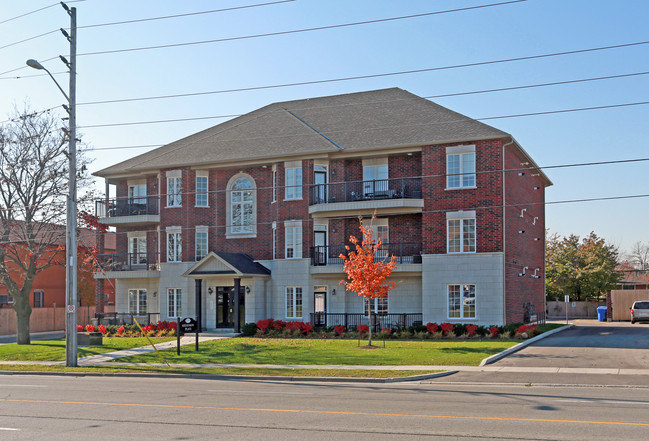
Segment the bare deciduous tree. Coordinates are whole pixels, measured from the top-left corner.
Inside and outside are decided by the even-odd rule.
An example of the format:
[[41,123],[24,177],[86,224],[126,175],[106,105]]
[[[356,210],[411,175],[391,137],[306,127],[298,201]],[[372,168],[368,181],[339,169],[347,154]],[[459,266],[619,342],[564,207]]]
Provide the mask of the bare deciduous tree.
[[640,270],[649,270],[649,244],[639,241],[637,241],[633,246],[631,250],[627,255],[627,259],[631,265]]
[[[32,310],[29,299],[35,277],[44,270],[54,265],[64,264],[61,251],[65,244],[66,199],[68,194],[68,166],[67,147],[68,137],[61,120],[48,112],[36,113],[25,111],[14,111],[15,116],[7,123],[0,127],[0,280],[14,300],[13,308],[17,318],[17,344],[30,344],[29,323]],[[89,179],[83,172],[79,175],[78,188],[88,187]],[[77,156],[81,171],[85,169],[85,160],[82,153]]]

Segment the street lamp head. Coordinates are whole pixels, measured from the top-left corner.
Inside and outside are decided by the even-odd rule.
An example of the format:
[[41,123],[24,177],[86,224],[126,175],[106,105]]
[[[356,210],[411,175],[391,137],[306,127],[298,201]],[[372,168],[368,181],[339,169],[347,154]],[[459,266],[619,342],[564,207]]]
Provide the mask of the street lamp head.
[[43,66],[36,60],[32,59],[28,59],[26,62],[27,65],[35,69],[41,70],[45,70],[44,66]]

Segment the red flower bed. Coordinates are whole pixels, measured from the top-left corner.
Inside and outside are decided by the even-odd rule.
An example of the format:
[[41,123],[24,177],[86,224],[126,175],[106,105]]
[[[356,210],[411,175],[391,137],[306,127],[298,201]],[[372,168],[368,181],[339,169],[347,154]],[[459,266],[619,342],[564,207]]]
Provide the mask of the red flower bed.
[[341,336],[346,330],[345,326],[341,325],[337,325],[335,326],[334,327],[334,332],[335,332],[337,336]]
[[367,333],[369,333],[369,326],[367,325],[358,325],[357,327],[357,331],[362,334]]
[[537,327],[537,325],[521,325],[521,326],[515,329],[514,333],[517,334],[521,334],[526,333],[529,337],[533,334]]
[[430,323],[430,322],[426,324],[426,329],[427,327],[428,332],[432,334],[438,331],[439,327],[437,323]]
[[448,333],[453,331],[454,329],[454,325],[451,323],[447,323],[449,322],[445,323],[441,323],[440,327],[443,333],[443,335],[448,335]]
[[495,337],[499,334],[499,330],[497,326],[492,326],[489,328],[489,332],[491,336],[491,337]]

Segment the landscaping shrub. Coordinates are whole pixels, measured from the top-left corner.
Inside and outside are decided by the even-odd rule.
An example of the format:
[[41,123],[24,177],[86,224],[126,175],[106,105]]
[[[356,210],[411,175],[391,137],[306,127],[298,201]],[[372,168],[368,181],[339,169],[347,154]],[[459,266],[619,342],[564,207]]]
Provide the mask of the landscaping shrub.
[[432,323],[430,322],[426,324],[427,331],[431,334],[433,334],[438,331],[439,327],[437,323]]
[[245,336],[252,336],[256,334],[258,328],[256,323],[247,323],[242,326],[241,331],[242,335]]
[[440,327],[444,336],[448,335],[449,333],[454,331],[454,325],[450,323],[446,322],[440,325]]
[[414,325],[409,327],[408,327],[407,331],[411,334],[413,334],[413,335],[418,332],[423,332],[428,331],[427,327],[423,325]]

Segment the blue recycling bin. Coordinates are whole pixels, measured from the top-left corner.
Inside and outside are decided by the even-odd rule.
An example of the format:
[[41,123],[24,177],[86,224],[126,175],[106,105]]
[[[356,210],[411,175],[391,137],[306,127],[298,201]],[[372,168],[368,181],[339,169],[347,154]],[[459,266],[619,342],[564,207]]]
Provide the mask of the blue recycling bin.
[[607,307],[605,306],[601,306],[597,308],[597,311],[598,321],[602,322],[606,321],[607,317]]

